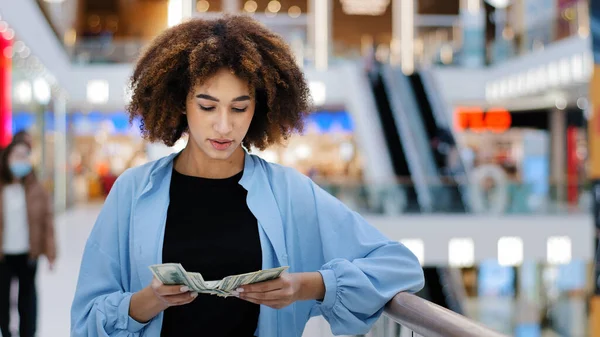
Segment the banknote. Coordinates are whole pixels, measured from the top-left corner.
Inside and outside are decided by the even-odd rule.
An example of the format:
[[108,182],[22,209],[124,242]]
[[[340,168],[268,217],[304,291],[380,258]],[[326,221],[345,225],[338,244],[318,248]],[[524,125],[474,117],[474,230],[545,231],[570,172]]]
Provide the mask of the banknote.
[[228,291],[233,291],[239,287],[243,285],[251,284],[261,282],[278,278],[288,267],[280,267],[266,270],[262,270],[250,273],[238,275],[230,276],[225,278],[221,289]]
[[165,285],[185,285],[189,287],[193,287],[189,278],[189,277],[184,269],[181,264],[167,263],[169,264],[154,265],[149,268],[155,276]]
[[201,274],[196,272],[187,272],[181,264],[173,263],[167,263],[163,264],[153,265],[149,267],[153,274],[165,285],[187,285],[191,290],[199,293],[215,295],[222,297],[227,297],[232,296],[232,292],[241,286],[270,280],[278,278],[283,272],[289,268],[288,266],[256,271],[249,273],[228,276],[221,280],[209,281],[205,281]]

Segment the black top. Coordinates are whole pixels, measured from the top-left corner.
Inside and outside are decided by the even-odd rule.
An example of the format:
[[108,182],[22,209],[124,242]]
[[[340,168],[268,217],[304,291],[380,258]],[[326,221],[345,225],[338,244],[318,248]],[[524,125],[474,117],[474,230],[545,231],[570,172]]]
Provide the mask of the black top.
[[[227,276],[256,271],[262,269],[262,254],[257,221],[246,204],[247,191],[239,183],[242,172],[232,177],[223,179],[210,179],[186,176],[173,170],[170,188],[170,203],[168,209],[163,249],[163,263],[181,263],[187,271],[201,273],[206,281],[219,280]],[[259,306],[234,297],[224,298],[212,295],[200,294],[193,302],[187,305],[171,307],[165,310],[161,336],[175,336],[248,337],[253,336],[258,324]]]

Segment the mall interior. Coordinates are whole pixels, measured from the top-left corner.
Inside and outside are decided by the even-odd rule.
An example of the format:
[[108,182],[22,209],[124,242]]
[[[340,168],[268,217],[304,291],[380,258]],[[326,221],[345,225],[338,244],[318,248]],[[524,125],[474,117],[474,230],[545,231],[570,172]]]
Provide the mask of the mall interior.
[[[308,81],[315,109],[305,120],[305,130],[277,147],[249,150],[267,160],[297,169],[358,213],[392,240],[400,241],[416,255],[425,272],[426,287],[416,295],[426,304],[438,305],[461,316],[427,317],[423,320],[381,318],[367,336],[497,336],[473,330],[457,334],[451,324],[479,324],[506,336],[600,336],[600,274],[596,251],[600,229],[600,190],[594,189],[600,178],[600,101],[596,102],[600,79],[600,0],[0,0],[0,145],[7,146],[15,133],[25,129],[32,135],[32,156],[37,176],[54,200],[58,257],[53,270],[41,257],[37,276],[38,298],[38,337],[70,336],[70,311],[85,243],[112,184],[126,170],[184,149],[186,138],[169,147],[142,139],[139,120],[130,121],[126,109],[131,93],[127,85],[135,62],[149,42],[163,30],[190,19],[215,19],[227,12],[252,16],[283,37],[289,44]],[[312,318],[303,336],[332,336],[325,319]],[[433,333],[423,326],[427,321],[440,323],[444,332]],[[17,308],[11,312],[13,329],[18,330]]]

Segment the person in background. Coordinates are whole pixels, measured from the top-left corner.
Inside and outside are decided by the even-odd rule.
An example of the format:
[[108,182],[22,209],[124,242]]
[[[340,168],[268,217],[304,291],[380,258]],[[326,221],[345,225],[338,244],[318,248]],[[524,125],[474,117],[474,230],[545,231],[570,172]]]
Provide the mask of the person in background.
[[37,302],[35,280],[38,258],[42,255],[46,256],[52,269],[56,256],[56,248],[54,236],[53,211],[49,197],[43,187],[38,181],[32,169],[31,156],[31,147],[25,140],[21,139],[12,142],[3,152],[0,158],[0,189],[2,193],[0,200],[0,328],[3,337],[10,337],[10,289],[13,278],[17,278],[19,283],[18,308],[20,319],[19,337],[32,337],[36,334]]

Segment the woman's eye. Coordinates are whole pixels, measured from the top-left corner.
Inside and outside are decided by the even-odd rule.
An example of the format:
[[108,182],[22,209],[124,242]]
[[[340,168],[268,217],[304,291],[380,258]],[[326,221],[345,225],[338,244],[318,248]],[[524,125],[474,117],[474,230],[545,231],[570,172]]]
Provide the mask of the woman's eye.
[[231,109],[235,112],[245,112],[247,110],[247,106],[246,108],[233,108]]
[[205,111],[212,111],[216,108],[214,107],[207,107],[200,105],[199,104],[200,109],[204,110]]

